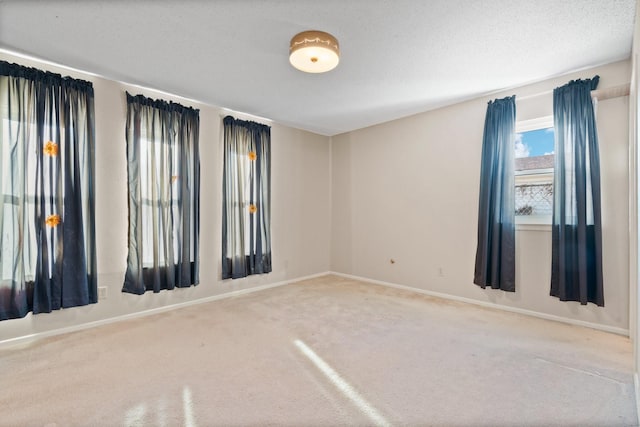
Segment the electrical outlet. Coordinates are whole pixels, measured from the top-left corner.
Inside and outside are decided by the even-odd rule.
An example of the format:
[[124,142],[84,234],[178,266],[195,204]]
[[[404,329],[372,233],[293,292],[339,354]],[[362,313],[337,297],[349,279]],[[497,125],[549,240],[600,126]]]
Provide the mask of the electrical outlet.
[[98,289],[98,295],[99,299],[106,299],[107,297],[107,289],[109,289],[105,286],[99,286]]

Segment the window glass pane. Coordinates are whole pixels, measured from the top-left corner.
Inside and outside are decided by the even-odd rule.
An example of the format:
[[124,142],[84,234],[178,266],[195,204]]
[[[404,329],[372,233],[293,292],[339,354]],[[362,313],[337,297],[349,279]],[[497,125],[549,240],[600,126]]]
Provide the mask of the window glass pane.
[[[0,169],[4,174],[0,191],[3,202],[2,224],[0,224],[2,245],[0,255],[1,260],[0,279],[9,280],[14,276],[14,267],[22,262],[26,282],[34,279],[37,259],[36,236],[36,226],[32,219],[36,217],[35,190],[39,175],[43,173],[45,177],[52,176],[57,177],[59,173],[56,160],[56,156],[62,156],[62,152],[58,149],[55,156],[43,156],[40,172],[38,166],[38,156],[36,155],[38,136],[35,123],[21,123],[3,116],[0,124],[1,148]],[[57,214],[62,216],[63,212],[59,211],[62,204],[59,199],[61,191],[56,189],[58,181],[45,179],[42,184],[43,208],[44,217]],[[44,227],[45,234],[50,250],[50,259],[54,259],[54,253],[57,243],[57,235],[54,228]],[[44,145],[49,141],[58,140],[50,126],[44,126],[43,131]],[[53,265],[49,264],[47,267],[51,278]],[[22,245],[22,255],[18,251]]]
[[553,156],[554,152],[554,130],[553,126],[548,128],[533,130],[525,132],[521,132],[516,135],[516,142],[515,146],[516,154],[516,158],[538,158],[544,156]]
[[552,215],[553,203],[553,182],[544,182],[533,184],[516,184],[516,215]]
[[515,171],[516,175],[515,184],[515,211],[517,216],[538,215],[551,216],[553,207],[553,178],[554,156],[554,127],[546,127],[541,129],[537,129],[518,133],[515,145]]

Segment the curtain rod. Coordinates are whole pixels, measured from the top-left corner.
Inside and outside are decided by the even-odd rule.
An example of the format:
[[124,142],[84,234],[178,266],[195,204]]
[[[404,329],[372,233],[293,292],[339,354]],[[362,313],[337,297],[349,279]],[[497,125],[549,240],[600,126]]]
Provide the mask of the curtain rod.
[[600,101],[608,99],[626,96],[630,95],[630,83],[625,83],[627,84],[623,84],[602,89],[598,89],[591,91],[591,96],[597,100]]
[[219,114],[220,117],[223,118],[229,115],[234,116],[240,116],[241,119],[246,120],[252,120],[267,123],[274,123],[273,120],[258,116],[246,113],[240,112],[226,108],[221,108],[221,112]]
[[[597,99],[598,101],[625,96],[629,95],[630,91],[630,83],[625,83],[623,84],[606,88],[593,90],[591,92],[591,97]],[[516,94],[516,102],[533,98],[546,95],[554,93],[552,89],[538,93],[519,97]]]

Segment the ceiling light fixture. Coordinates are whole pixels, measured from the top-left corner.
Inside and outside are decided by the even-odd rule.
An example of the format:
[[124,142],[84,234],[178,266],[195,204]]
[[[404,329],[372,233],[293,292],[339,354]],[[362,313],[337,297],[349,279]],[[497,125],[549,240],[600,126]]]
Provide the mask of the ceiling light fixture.
[[330,34],[320,31],[313,30],[299,33],[292,38],[290,44],[290,54],[289,59],[291,64],[299,70],[309,73],[321,73],[329,71],[335,68],[339,62],[339,45],[337,39]]

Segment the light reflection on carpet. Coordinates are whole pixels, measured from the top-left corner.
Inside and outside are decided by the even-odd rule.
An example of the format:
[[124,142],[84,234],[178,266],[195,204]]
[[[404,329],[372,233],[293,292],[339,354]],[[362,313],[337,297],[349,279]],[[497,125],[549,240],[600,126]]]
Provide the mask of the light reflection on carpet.
[[339,390],[362,411],[365,415],[369,417],[376,426],[390,426],[391,424],[362,396],[329,365],[301,340],[295,339],[294,343],[301,353],[307,357],[332,383]]

